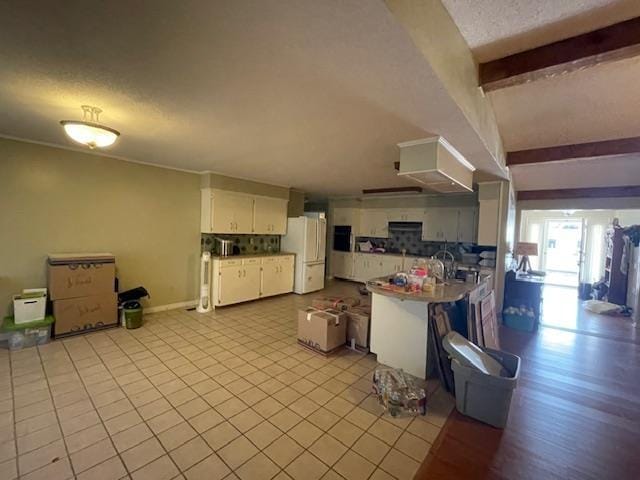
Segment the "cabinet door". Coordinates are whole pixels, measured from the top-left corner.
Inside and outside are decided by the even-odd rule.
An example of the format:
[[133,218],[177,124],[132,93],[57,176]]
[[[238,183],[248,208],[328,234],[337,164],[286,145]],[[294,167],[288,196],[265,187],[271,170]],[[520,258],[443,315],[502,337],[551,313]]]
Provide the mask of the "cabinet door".
[[451,208],[447,207],[445,208],[441,208],[438,215],[442,233],[441,238],[442,241],[453,242],[458,242],[458,222],[459,210],[456,208]]
[[286,232],[287,216],[287,202],[281,199],[275,198],[259,197],[255,197],[254,218],[253,231],[257,234],[273,234],[284,235]]
[[274,261],[263,264],[262,269],[262,279],[261,296],[266,297],[266,296],[277,295],[279,292],[280,264],[274,259]]
[[389,238],[388,221],[388,215],[386,210],[378,209],[374,213],[375,227],[374,225],[375,236],[379,238]]
[[369,255],[363,254],[354,254],[354,271],[353,276],[355,280],[362,282],[366,281],[366,277],[368,273],[367,270],[366,257]]
[[236,195],[234,201],[234,219],[236,228],[234,233],[243,233],[248,234],[253,233],[253,224],[254,198],[246,195]]
[[339,278],[346,278],[345,265],[346,267],[345,258],[345,252],[339,252],[333,251],[331,254],[331,273],[334,277]]
[[465,243],[474,243],[476,239],[477,225],[477,209],[474,207],[459,208],[458,223],[458,241]]
[[497,244],[499,213],[499,200],[497,199],[480,200],[478,227],[478,235],[477,244],[485,246],[496,246]]
[[211,195],[211,226],[212,233],[236,233],[235,222],[236,195],[230,194],[223,192],[216,192]]
[[439,241],[441,234],[438,215],[438,209],[434,208],[429,208],[424,211],[423,219],[422,236],[422,241]]
[[363,209],[361,211],[358,232],[358,236],[367,236],[371,237],[375,236],[375,213],[373,209]]
[[277,294],[289,293],[293,291],[294,277],[294,256],[284,256],[279,258],[278,265],[279,269],[277,281]]
[[224,305],[236,303],[244,301],[246,295],[245,280],[243,276],[243,267],[241,265],[236,267],[224,267],[219,269],[217,304]]
[[392,275],[402,270],[402,258],[394,256],[382,256],[382,263],[381,267],[380,276]]
[[245,288],[245,295],[243,300],[252,300],[260,297],[261,283],[261,264],[243,265],[242,268],[243,287]]

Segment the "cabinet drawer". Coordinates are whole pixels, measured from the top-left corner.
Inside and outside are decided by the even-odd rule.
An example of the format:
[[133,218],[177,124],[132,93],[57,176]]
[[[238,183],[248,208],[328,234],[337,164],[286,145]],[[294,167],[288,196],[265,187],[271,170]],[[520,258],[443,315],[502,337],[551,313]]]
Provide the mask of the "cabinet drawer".
[[237,266],[239,266],[243,263],[241,259],[226,259],[224,260],[219,260],[221,268]]
[[286,255],[288,256],[284,256],[276,257],[278,262],[278,263],[285,264],[293,264],[294,262],[294,256],[292,255]]
[[254,258],[247,258],[243,260],[243,265],[257,265],[261,263],[262,258],[261,257],[258,257]]
[[271,264],[276,263],[279,261],[279,257],[263,257],[262,260],[262,264]]

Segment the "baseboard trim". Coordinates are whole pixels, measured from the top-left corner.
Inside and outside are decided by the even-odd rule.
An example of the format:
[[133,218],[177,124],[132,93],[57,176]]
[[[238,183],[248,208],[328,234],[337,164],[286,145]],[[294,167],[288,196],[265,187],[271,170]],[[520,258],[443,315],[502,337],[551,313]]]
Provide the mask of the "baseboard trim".
[[144,311],[146,313],[155,313],[167,311],[177,309],[194,307],[198,304],[198,300],[192,300],[188,301],[156,306],[145,308]]

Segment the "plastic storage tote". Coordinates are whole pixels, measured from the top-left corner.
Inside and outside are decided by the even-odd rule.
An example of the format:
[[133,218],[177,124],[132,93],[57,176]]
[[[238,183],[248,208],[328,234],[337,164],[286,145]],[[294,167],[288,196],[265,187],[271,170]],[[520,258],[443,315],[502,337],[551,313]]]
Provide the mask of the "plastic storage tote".
[[51,337],[51,327],[54,322],[54,316],[46,316],[44,320],[16,325],[13,317],[5,317],[2,326],[2,331],[8,334],[8,345],[10,350],[19,350],[26,347],[45,344],[49,342]]
[[477,347],[464,339],[462,340],[470,345],[474,352],[478,351],[496,361],[501,365],[501,372],[484,373],[470,362],[465,356],[460,354],[460,350],[452,347],[448,337],[452,334],[460,335],[452,331],[443,341],[443,346],[452,357],[451,364],[454,373],[456,408],[461,413],[496,427],[503,428],[507,422],[513,392],[517,385],[520,371],[521,359],[517,356],[506,352]]

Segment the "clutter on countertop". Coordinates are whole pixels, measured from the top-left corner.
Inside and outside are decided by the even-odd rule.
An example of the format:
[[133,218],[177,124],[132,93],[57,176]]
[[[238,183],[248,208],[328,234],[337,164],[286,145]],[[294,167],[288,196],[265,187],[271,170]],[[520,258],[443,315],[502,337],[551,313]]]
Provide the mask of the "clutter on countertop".
[[373,377],[373,392],[377,396],[379,404],[384,407],[385,412],[394,417],[416,416],[426,414],[426,403],[427,401],[425,389],[418,385],[417,381],[401,369],[385,368],[379,368],[375,370]]

